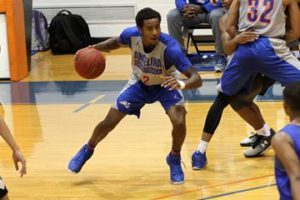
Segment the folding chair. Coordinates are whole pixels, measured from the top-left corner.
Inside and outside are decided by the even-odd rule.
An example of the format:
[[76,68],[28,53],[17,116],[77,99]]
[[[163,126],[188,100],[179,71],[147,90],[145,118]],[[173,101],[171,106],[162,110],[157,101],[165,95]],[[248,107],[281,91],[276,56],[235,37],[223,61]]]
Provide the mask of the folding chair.
[[187,38],[185,43],[186,54],[189,55],[189,47],[191,46],[191,42],[192,43],[198,55],[201,51],[198,45],[202,43],[202,45],[205,44],[210,43],[214,43],[214,40],[212,35],[194,35],[194,30],[203,29],[211,29],[211,26],[207,23],[201,23],[201,24],[191,27],[187,30]]

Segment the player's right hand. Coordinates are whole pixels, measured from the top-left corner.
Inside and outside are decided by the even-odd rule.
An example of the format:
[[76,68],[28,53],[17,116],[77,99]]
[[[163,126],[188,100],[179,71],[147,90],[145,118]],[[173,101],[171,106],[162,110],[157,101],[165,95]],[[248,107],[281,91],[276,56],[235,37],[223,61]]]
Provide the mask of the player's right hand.
[[234,39],[238,44],[245,44],[251,42],[252,42],[258,39],[259,35],[257,32],[251,31],[245,31],[243,32],[242,32],[237,35],[236,36]]
[[161,87],[168,88],[169,88],[170,91],[175,89],[179,89],[180,87],[180,85],[177,80],[174,76],[161,76],[161,79],[164,81],[161,83]]
[[[24,157],[21,152],[22,151],[17,150],[15,151],[13,151],[13,155],[12,155],[15,167],[16,170],[20,172],[21,177],[27,173],[26,161]],[[21,168],[19,171],[19,164],[18,166],[19,161],[21,164]]]

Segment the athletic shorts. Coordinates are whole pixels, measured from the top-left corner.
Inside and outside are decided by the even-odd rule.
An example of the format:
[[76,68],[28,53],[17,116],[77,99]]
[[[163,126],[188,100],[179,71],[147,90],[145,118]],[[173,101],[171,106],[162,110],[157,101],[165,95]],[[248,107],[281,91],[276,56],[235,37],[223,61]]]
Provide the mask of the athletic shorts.
[[176,90],[176,89],[169,91],[169,88],[164,88],[159,85],[148,86],[144,85],[141,81],[134,81],[130,80],[125,86],[117,97],[115,103],[112,107],[126,114],[131,115],[136,115],[139,119],[141,108],[146,104],[150,104],[159,101],[163,107],[166,112],[170,109],[169,108],[175,105],[184,105],[184,98],[181,90]]
[[274,80],[260,74],[258,74],[255,79],[250,91],[243,91],[231,97],[230,104],[236,108],[238,108],[235,106],[240,106],[245,104],[239,104],[242,102],[252,102],[257,95],[264,95],[268,88],[274,84]]
[[1,177],[0,178],[0,198],[4,197],[8,192],[8,191],[6,187],[4,182],[3,181]]
[[232,96],[238,93],[244,88],[250,91],[257,74],[262,74],[282,84],[283,85],[300,80],[300,63],[295,56],[291,53],[284,40],[264,37],[260,36],[259,39],[254,42],[248,43],[243,45],[239,45],[237,49],[225,69],[225,70],[217,87],[220,91],[229,96]]

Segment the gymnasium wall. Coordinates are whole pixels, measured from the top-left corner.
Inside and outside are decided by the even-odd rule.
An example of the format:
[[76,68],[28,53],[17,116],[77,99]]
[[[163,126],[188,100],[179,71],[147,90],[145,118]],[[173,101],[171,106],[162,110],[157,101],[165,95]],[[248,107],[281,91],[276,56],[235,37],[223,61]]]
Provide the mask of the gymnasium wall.
[[82,15],[86,20],[89,25],[92,36],[97,37],[105,37],[118,36],[119,34],[125,27],[130,26],[135,24],[134,18],[137,11],[144,7],[151,7],[156,10],[160,12],[162,16],[162,21],[161,26],[163,32],[167,32],[167,27],[166,16],[169,10],[175,7],[175,0],[110,0],[106,1],[102,0],[63,0],[65,1],[57,0],[33,0],[33,7],[40,10],[44,12],[50,24],[51,19],[60,9],[68,9],[74,13]]

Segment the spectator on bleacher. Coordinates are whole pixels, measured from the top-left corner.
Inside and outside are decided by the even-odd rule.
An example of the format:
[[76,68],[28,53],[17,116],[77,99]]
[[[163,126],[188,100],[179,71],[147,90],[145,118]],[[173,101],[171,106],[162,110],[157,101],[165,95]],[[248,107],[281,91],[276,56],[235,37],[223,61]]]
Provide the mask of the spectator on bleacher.
[[187,37],[187,29],[191,27],[196,26],[202,23],[209,23],[212,29],[212,32],[215,40],[216,54],[214,58],[216,62],[215,67],[215,71],[222,71],[225,67],[227,63],[226,57],[224,51],[221,39],[221,32],[219,26],[219,20],[227,11],[232,1],[233,0],[227,0],[219,1],[214,4],[215,1],[211,0],[212,2],[208,0],[188,0],[188,2],[185,0],[175,0],[176,8],[170,11],[167,16],[168,28],[169,34],[177,40],[181,45],[184,50],[184,37]]

